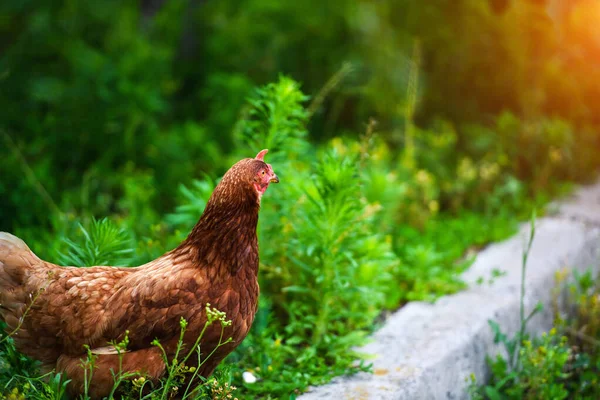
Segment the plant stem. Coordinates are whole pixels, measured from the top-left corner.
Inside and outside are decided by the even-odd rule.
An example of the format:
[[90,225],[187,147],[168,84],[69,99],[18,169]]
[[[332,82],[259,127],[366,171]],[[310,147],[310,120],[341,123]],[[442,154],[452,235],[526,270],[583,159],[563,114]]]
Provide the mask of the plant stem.
[[528,258],[535,235],[535,230],[536,212],[534,208],[531,216],[530,223],[530,232],[527,244],[522,255],[521,277],[520,300],[520,327],[513,354],[511,356],[511,364],[513,368],[518,369],[520,361],[519,352],[521,344],[525,335],[526,324],[529,318],[525,318],[525,298],[526,292],[525,287],[526,269]]

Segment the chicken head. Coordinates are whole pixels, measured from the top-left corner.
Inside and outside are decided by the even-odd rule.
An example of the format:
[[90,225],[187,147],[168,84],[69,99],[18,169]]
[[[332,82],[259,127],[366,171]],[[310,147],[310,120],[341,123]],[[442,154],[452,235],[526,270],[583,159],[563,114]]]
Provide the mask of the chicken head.
[[254,186],[259,195],[264,194],[270,183],[279,183],[279,179],[276,174],[275,174],[271,165],[264,162],[264,157],[269,150],[265,149],[260,151],[254,159],[260,161],[265,165],[259,165],[259,168],[255,175],[254,180]]

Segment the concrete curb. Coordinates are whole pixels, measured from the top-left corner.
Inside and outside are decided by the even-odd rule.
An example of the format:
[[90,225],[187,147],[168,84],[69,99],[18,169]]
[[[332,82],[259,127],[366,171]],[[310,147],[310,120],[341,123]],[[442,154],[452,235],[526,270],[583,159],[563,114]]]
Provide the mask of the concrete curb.
[[[519,294],[522,251],[529,233],[529,224],[524,224],[517,235],[503,242],[491,245],[478,254],[476,261],[463,276],[470,288],[462,292],[442,298],[434,304],[418,302],[410,303],[389,317],[382,328],[373,335],[373,341],[359,350],[373,356],[374,374],[360,373],[354,376],[337,378],[329,384],[314,388],[298,398],[302,400],[333,399],[467,399],[468,376],[473,372],[481,383],[487,374],[485,357],[499,352],[500,348],[493,343],[493,335],[487,321],[492,319],[498,322],[504,331],[513,334],[519,327]],[[552,327],[552,290],[555,286],[555,273],[564,268],[583,270],[589,268],[600,269],[600,183],[579,190],[568,200],[555,204],[556,215],[539,219],[536,224],[536,235],[529,258],[526,279],[526,311],[532,310],[538,302],[544,303],[544,311],[532,319],[529,326],[533,333],[545,332]],[[507,274],[487,284],[494,269],[504,270]],[[484,284],[475,283],[481,277],[485,280]]]

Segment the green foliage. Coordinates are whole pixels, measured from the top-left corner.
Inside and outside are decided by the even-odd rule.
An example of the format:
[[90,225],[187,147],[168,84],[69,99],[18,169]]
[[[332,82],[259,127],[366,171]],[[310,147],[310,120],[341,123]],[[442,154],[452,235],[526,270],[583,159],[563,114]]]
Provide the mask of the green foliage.
[[[583,275],[575,274],[575,283],[570,286],[570,301],[575,307],[575,317],[566,320],[558,319],[556,326],[539,338],[523,340],[518,352],[520,362],[516,368],[511,368],[510,360],[499,355],[494,359],[490,359],[491,379],[489,383],[481,388],[471,386],[471,394],[473,399],[571,399],[594,399],[600,395],[598,387],[598,375],[600,371],[600,336],[597,328],[600,309],[598,305],[598,281],[591,278],[591,272]],[[506,337],[501,334],[497,325],[491,324],[501,341],[506,341]],[[516,351],[516,341],[509,341],[509,355]]]
[[0,320],[0,328],[2,329],[0,332],[0,393],[5,393],[6,384],[15,376],[21,376],[33,378],[37,377],[38,371],[39,363],[25,356],[17,351],[14,346],[12,339],[5,332],[6,324]]
[[182,184],[178,187],[181,197],[180,204],[175,208],[175,212],[167,216],[166,221],[171,225],[178,227],[183,227],[190,231],[194,223],[198,220],[198,216],[201,215],[216,185],[208,176],[203,181],[193,180],[191,189]]
[[106,265],[127,266],[131,259],[131,255],[133,251],[131,247],[131,242],[126,231],[118,227],[106,218],[99,220],[92,220],[89,230],[79,223],[80,232],[84,239],[81,244],[65,237],[64,240],[68,247],[68,251],[59,257],[59,261],[64,265],[84,267],[82,266],[101,266]]
[[[20,159],[36,160],[29,166],[37,180],[64,211],[81,210],[95,214],[107,214],[122,195],[122,181],[133,169],[152,171],[159,194],[150,204],[155,208],[159,201],[172,206],[172,200],[167,194],[172,180],[182,181],[199,168],[207,168],[220,154],[219,144],[204,136],[203,127],[188,117],[164,128],[159,125],[170,115],[173,96],[182,83],[182,77],[176,74],[175,60],[183,26],[177,22],[185,16],[187,1],[172,0],[150,19],[145,17],[138,4],[110,1],[100,7],[96,4],[67,0],[62,2],[44,1],[33,3],[14,1],[3,2],[0,8],[4,23],[0,24],[3,52],[0,62],[3,90],[0,96],[0,135],[10,135],[14,144],[0,162],[2,173],[0,219],[4,228],[50,222],[47,201],[32,188],[31,183],[22,179]],[[178,168],[163,168],[164,162],[177,164]],[[108,176],[104,173],[108,169],[121,172]]]
[[[600,103],[597,32],[593,20],[599,9],[591,0],[583,0],[549,19],[544,2],[506,2],[504,7],[478,0],[391,1],[347,0],[288,2],[256,0],[125,2],[36,1],[6,0],[0,6],[0,229],[17,233],[44,259],[78,265],[110,264],[140,265],[176,246],[197,221],[219,176],[236,160],[270,148],[267,158],[282,181],[263,197],[259,228],[262,298],[252,332],[220,372],[239,387],[240,397],[287,397],[339,374],[367,368],[351,350],[370,331],[379,313],[412,300],[432,300],[463,287],[458,274],[469,265],[473,251],[513,233],[519,221],[570,185],[591,179],[599,165],[599,124],[594,105]],[[35,366],[7,348],[5,358],[15,374],[35,377]],[[243,371],[251,371],[262,380],[253,384],[242,382]],[[521,337],[513,345],[513,358],[518,358]]]
[[[390,290],[390,273],[397,263],[389,242],[374,231],[372,209],[364,197],[357,163],[359,154],[341,154],[335,146],[324,149],[312,166],[308,162],[308,155],[313,152],[305,138],[306,113],[302,105],[306,98],[290,80],[282,77],[278,83],[269,85],[263,90],[257,91],[250,101],[249,119],[241,122],[241,140],[248,146],[258,143],[282,144],[279,153],[273,152],[273,164],[283,183],[273,188],[263,201],[260,224],[261,262],[261,291],[269,302],[263,302],[252,334],[236,355],[241,367],[253,370],[265,383],[261,385],[245,384],[245,388],[254,395],[272,395],[300,390],[311,384],[323,382],[338,374],[365,368],[353,366],[356,355],[348,349],[360,343],[383,305],[384,293]],[[269,325],[260,322],[261,318],[268,319]]]
[[[411,300],[430,300],[462,288],[458,273],[470,264],[469,251],[512,234],[519,217],[535,204],[523,186],[539,175],[520,175],[515,164],[503,162],[512,149],[510,141],[498,143],[497,130],[474,125],[459,130],[443,121],[426,128],[412,127],[413,147],[396,157],[370,123],[361,139],[337,138],[319,146],[308,142],[307,127],[310,116],[305,106],[307,99],[294,80],[281,76],[279,80],[254,91],[236,126],[234,140],[238,145],[230,159],[251,156],[263,148],[270,148],[269,160],[283,183],[270,189],[263,200],[259,228],[262,295],[258,314],[250,335],[219,369],[220,378],[240,388],[239,397],[292,396],[312,384],[323,383],[337,375],[370,369],[352,349],[363,342],[381,311]],[[180,182],[176,209],[163,220],[152,203],[158,197],[156,175],[129,165],[125,166],[120,182],[124,196],[113,204],[117,211],[115,222],[91,219],[89,212],[63,214],[59,210],[51,221],[56,234],[36,236],[37,230],[28,227],[22,232],[33,237],[36,247],[53,249],[62,263],[80,266],[106,264],[136,265],[157,257],[183,239],[203,210],[216,182],[208,176],[190,183]],[[23,370],[30,387],[40,388],[34,368],[8,347],[6,358],[13,371]],[[521,357],[519,346],[525,334],[509,341],[498,332],[498,340],[503,339],[513,359]],[[542,142],[539,147],[572,146],[559,128],[556,141]],[[459,136],[462,131],[479,140],[461,150]],[[93,178],[81,189],[83,204],[89,204]],[[243,381],[242,373],[250,372],[260,380],[257,384]],[[497,123],[504,127],[509,117],[502,116]],[[78,216],[88,223],[75,225]],[[556,176],[558,170],[550,168],[550,176]],[[102,207],[109,207],[113,200],[108,199]]]
[[[11,231],[33,225],[51,226],[52,200],[62,211],[103,215],[114,212],[116,203],[130,212],[142,204],[123,201],[124,182],[133,174],[146,184],[126,184],[131,189],[154,188],[145,208],[165,214],[175,205],[169,189],[189,180],[199,170],[218,177],[227,166],[236,129],[232,129],[252,88],[277,79],[282,72],[303,83],[306,92],[312,94],[310,135],[321,140],[352,132],[355,137],[371,116],[381,122],[379,134],[396,154],[405,146],[420,146],[420,130],[431,130],[427,136],[445,138],[454,129],[454,145],[418,154],[427,172],[434,175],[432,187],[423,189],[425,208],[436,196],[440,209],[470,207],[496,184],[514,188],[516,181],[497,171],[512,163],[519,183],[534,178],[531,190],[547,189],[557,176],[584,180],[598,163],[593,150],[600,145],[594,109],[600,90],[595,54],[598,47],[590,17],[598,7],[586,0],[563,10],[565,15],[549,18],[543,2],[511,2],[501,18],[482,0],[460,0],[451,6],[444,0],[431,0],[427,6],[412,1],[383,2],[336,0],[324,5],[313,0],[297,3],[260,0],[192,2],[188,0],[130,3],[111,0],[101,6],[72,0],[27,2],[7,0],[0,7],[0,47],[3,51],[0,60],[0,135],[13,138],[0,160],[0,228]],[[471,178],[445,188],[457,166],[473,178],[471,166],[488,177],[482,181]],[[498,154],[470,154],[474,144],[504,147]],[[40,194],[39,185],[26,178],[23,158],[48,196]],[[507,110],[517,120],[493,124],[494,118]],[[451,121],[447,127],[430,129],[441,118]],[[520,151],[527,147],[535,158]]]
[[[574,305],[575,317],[565,320],[557,313],[556,326],[539,338],[530,339],[526,326],[530,318],[542,309],[539,304],[526,318],[524,312],[524,293],[526,263],[534,232],[532,223],[532,232],[528,246],[523,255],[523,264],[521,290],[520,330],[511,338],[502,332],[500,327],[494,320],[489,322],[495,337],[495,343],[503,343],[507,356],[497,355],[495,359],[488,358],[491,375],[489,382],[479,388],[474,376],[471,377],[470,395],[472,399],[488,399],[492,400],[509,399],[596,399],[600,394],[597,383],[600,370],[600,331],[598,321],[600,310],[598,299],[599,288],[598,281],[593,279],[589,271],[582,275],[575,272],[575,282],[570,285],[569,303]],[[560,287],[552,293],[557,303],[560,291]],[[564,279],[564,274],[557,274],[559,285]]]
[[288,77],[280,76],[278,82],[256,89],[254,93],[248,100],[247,116],[238,125],[238,140],[248,148],[258,151],[265,147],[274,153],[269,157],[272,163],[281,164],[283,155],[290,156],[304,154],[308,147],[306,140],[306,126],[308,114],[302,104],[309,98],[300,91],[298,83]]
[[[494,335],[494,343],[503,345],[507,356],[497,355],[495,360],[488,358],[488,363],[492,372],[491,382],[478,389],[474,377],[472,383],[471,390],[473,398],[489,398],[494,400],[504,398],[521,398],[525,393],[529,396],[527,384],[521,384],[529,378],[537,382],[538,378],[545,383],[546,376],[554,376],[556,370],[561,371],[566,359],[560,363],[565,353],[568,359],[569,352],[559,352],[558,360],[554,360],[553,353],[548,359],[544,358],[545,352],[541,350],[542,357],[536,357],[537,349],[533,350],[527,327],[528,322],[534,315],[543,309],[540,303],[525,317],[525,288],[527,261],[535,235],[535,222],[536,216],[535,211],[530,218],[529,237],[522,254],[519,321],[520,325],[516,333],[511,337],[502,332],[501,327],[493,320],[488,321]],[[532,397],[527,398],[538,398],[542,394],[551,394],[555,396],[558,389],[553,386],[542,385],[541,389],[537,388],[531,393]],[[544,367],[553,367],[553,370],[545,370]]]
[[600,374],[600,278],[593,276],[591,270],[582,274],[575,272],[574,277],[574,282],[569,285],[569,295],[568,300],[575,308],[573,316],[569,316],[565,319],[558,318],[557,328],[568,337],[573,356],[570,360],[568,371],[569,375],[566,385],[572,398],[596,398],[600,396],[599,378]]
[[512,370],[506,359],[499,355],[494,360],[489,360],[492,376],[491,381],[479,391],[473,391],[472,399],[488,399],[492,400],[507,399],[566,399],[569,395],[564,383],[569,374],[566,372],[568,364],[572,357],[571,350],[567,342],[567,338],[558,334],[555,328],[548,333],[542,334],[541,338],[534,341],[525,340],[522,347],[518,350],[521,363],[518,370]]
[[[67,390],[68,380],[64,380],[61,374],[48,373],[42,376],[36,377],[26,377],[18,375],[13,375],[6,385],[0,389],[0,399],[5,400],[23,400],[27,399],[44,400],[61,400],[67,398],[66,394]],[[11,390],[6,389],[11,386],[13,386]]]

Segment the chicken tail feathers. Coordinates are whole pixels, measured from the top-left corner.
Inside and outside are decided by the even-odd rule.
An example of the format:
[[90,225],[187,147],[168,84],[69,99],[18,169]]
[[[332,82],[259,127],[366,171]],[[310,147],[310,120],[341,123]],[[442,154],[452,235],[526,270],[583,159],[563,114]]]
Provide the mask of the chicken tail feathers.
[[9,329],[16,329],[20,324],[20,320],[26,307],[28,300],[24,285],[28,275],[28,271],[37,258],[31,251],[24,241],[11,234],[4,232],[0,232],[0,319],[5,321]]
[[24,250],[29,250],[29,248],[24,241],[17,237],[9,233],[5,232],[0,232],[0,252],[6,249],[10,249],[12,248]]
[[26,276],[26,270],[30,269],[35,262],[39,260],[31,251],[24,241],[17,237],[6,232],[0,232],[0,293],[15,289],[19,286],[24,284],[24,280]]

